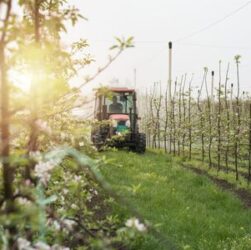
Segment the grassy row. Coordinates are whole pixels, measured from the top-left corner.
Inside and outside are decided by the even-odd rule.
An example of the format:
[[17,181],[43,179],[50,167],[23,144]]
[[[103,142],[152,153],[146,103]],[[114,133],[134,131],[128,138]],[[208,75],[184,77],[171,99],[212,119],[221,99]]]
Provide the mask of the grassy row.
[[[179,158],[173,158],[162,153],[150,151],[143,156],[124,151],[108,152],[104,153],[107,157],[114,160],[102,168],[102,172],[114,189],[139,211],[142,216],[152,224],[156,226],[161,234],[173,243],[179,249],[198,249],[203,250],[214,249],[251,249],[251,211],[245,209],[240,201],[230,193],[223,191],[212,183],[209,179],[203,176],[199,176],[181,167],[181,163]],[[149,232],[139,249],[149,250],[156,249],[171,249],[172,247],[167,244],[161,244],[161,240]],[[114,206],[115,212],[121,215],[123,219],[133,216],[129,210],[118,206]]]

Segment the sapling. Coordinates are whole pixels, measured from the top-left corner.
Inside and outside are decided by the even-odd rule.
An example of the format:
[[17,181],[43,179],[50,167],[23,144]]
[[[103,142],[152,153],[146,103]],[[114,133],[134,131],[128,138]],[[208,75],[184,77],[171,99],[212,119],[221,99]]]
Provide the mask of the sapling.
[[[157,100],[158,100],[156,104],[156,127],[158,142],[158,147],[160,150],[160,113],[162,101],[162,94],[161,87],[161,83],[159,83],[159,95]],[[156,89],[158,86],[157,84]]]
[[156,144],[154,132],[155,125],[154,127],[155,120],[154,115],[154,111],[153,107],[154,103],[154,88],[150,90],[150,103],[149,101],[150,107],[150,129],[151,133],[150,131],[151,139],[151,147],[154,148],[155,148]]
[[184,79],[184,81],[182,89],[182,97],[183,113],[183,122],[182,120],[183,126],[182,143],[182,153],[184,157],[185,153],[185,146],[186,130],[186,105],[185,90],[187,75],[188,74],[185,74]]
[[228,162],[229,146],[230,124],[230,117],[229,110],[228,99],[228,95],[227,90],[228,92],[227,85],[229,78],[228,76],[229,72],[230,64],[228,63],[226,75],[225,82],[225,90],[224,97],[225,103],[226,121],[226,142],[225,159],[225,164],[227,172],[228,172],[228,167],[229,169]]
[[240,59],[240,55],[236,55],[235,58],[236,65],[237,83],[237,89],[236,104],[236,108],[237,114],[236,112],[237,120],[237,124],[235,134],[235,141],[234,150],[235,160],[235,164],[236,180],[240,179],[239,178],[238,165],[238,159],[240,143],[240,127],[241,123],[240,116],[240,105],[239,101],[240,87],[239,67]]
[[180,139],[181,136],[182,118],[181,104],[182,105],[181,101],[182,93],[183,77],[183,75],[182,75],[179,89],[178,100],[178,119],[179,117],[178,122],[178,155],[180,155],[181,137]]
[[[207,105],[208,119],[209,135],[208,152],[209,165],[210,169],[212,165],[211,153],[212,137],[212,125],[211,108],[211,100],[212,100],[209,96],[208,90],[207,81],[205,81],[206,90],[207,98]],[[212,75],[212,79],[213,79],[214,73],[214,71],[212,71],[211,74]],[[212,89],[212,86],[211,87]]]
[[204,127],[204,116],[203,112],[202,105],[203,104],[200,99],[201,97],[204,84],[206,81],[208,69],[205,66],[204,70],[203,77],[200,89],[198,90],[197,105],[199,113],[200,124],[201,142],[201,155],[203,163],[204,161],[205,155],[204,138],[205,140]]
[[175,156],[176,153],[176,137],[177,135],[176,130],[176,126],[175,111],[176,96],[177,86],[177,80],[176,78],[175,85],[172,101],[172,114],[173,130],[173,152]]
[[218,94],[218,107],[217,124],[217,133],[218,137],[217,144],[217,171],[221,170],[220,169],[221,159],[221,61],[219,61],[219,77]]
[[[150,118],[150,111],[148,103],[149,105],[149,95],[147,89],[146,91],[146,102],[147,106],[146,104],[147,109],[146,107],[145,120],[146,120],[145,123],[146,130],[147,142],[147,146],[150,147],[151,145],[151,135],[150,131],[151,133]],[[145,102],[143,105],[145,106]]]
[[168,88],[166,88],[165,95],[164,104],[165,102],[164,113],[164,118],[165,116],[164,120],[165,118],[164,123],[164,145],[165,153],[167,153],[167,137],[168,121]]
[[169,152],[170,154],[172,153],[172,149],[173,133],[173,127],[172,112],[172,95],[170,91],[170,86],[169,89],[169,103],[168,101],[169,107],[167,107],[167,109],[169,120]]
[[[149,101],[148,92],[146,88],[145,90],[145,94],[141,96],[140,101],[141,99],[141,103],[140,111],[143,115],[143,121],[144,131],[146,135],[146,144],[149,148],[150,144],[150,140],[149,135],[150,135],[149,130],[149,104],[148,106]],[[145,105],[146,104],[148,105]]]
[[234,85],[235,84],[231,83],[230,96],[230,108],[229,108],[231,113],[233,114],[234,110],[233,109],[233,89]]
[[193,79],[193,74],[189,83],[188,96],[188,128],[189,132],[188,130],[189,142],[189,160],[191,160],[192,154],[192,132],[191,115],[191,86]]
[[211,97],[210,99],[208,95],[207,97],[208,109],[208,113],[209,129],[209,143],[208,150],[209,164],[210,169],[212,166],[212,158],[211,154],[212,142],[213,139],[212,134],[212,105],[214,105],[213,102],[213,95],[214,79],[214,71],[212,71],[211,74],[212,79],[211,84]]

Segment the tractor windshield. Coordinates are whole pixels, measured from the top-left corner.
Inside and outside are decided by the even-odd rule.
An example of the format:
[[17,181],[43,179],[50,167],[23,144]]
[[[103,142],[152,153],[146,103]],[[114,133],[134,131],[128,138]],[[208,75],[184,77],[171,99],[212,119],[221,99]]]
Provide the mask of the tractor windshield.
[[110,97],[106,97],[105,100],[105,105],[107,105],[107,112],[109,113],[124,114],[128,114],[130,113],[130,109],[132,109],[132,113],[134,113],[133,104],[133,97],[132,93],[126,93],[122,92],[124,93],[112,93],[114,94]]

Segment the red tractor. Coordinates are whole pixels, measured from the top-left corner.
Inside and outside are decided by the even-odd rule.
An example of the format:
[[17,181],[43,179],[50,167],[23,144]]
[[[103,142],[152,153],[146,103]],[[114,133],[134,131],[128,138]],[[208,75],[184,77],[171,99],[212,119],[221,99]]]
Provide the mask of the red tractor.
[[91,138],[93,143],[99,151],[104,146],[113,146],[119,148],[126,147],[135,152],[140,153],[144,153],[146,146],[146,138],[144,133],[140,133],[139,130],[138,120],[140,119],[137,112],[137,102],[136,93],[134,89],[122,88],[110,88],[105,91],[101,91],[99,88],[96,93],[95,104],[95,108],[94,117],[98,122],[94,125],[93,125]]

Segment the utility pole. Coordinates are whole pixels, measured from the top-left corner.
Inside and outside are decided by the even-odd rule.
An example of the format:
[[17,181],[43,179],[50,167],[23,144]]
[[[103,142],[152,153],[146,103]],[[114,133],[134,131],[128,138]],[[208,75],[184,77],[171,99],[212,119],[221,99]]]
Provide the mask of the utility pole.
[[212,113],[214,113],[214,71],[212,71],[211,74],[212,78],[211,87],[211,97],[212,109]]
[[166,112],[167,117],[169,117],[169,128],[170,132],[169,141],[169,151],[171,154],[172,142],[172,95],[171,91],[172,75],[172,42],[170,41],[168,45],[169,45],[169,57],[168,80],[168,84],[167,88],[168,92],[168,97],[167,104],[168,104]]
[[134,69],[134,87],[136,90],[137,80],[137,71],[135,67]]
[[172,96],[171,91],[172,75],[172,42],[169,42],[169,65],[168,80],[168,96],[169,110],[171,106],[171,102]]

